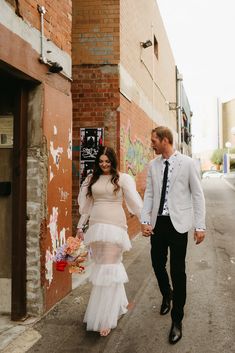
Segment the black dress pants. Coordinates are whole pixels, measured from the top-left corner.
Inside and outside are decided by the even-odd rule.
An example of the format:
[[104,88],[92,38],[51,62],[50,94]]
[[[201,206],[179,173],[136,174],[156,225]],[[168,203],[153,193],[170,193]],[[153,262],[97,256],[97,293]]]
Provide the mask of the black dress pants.
[[185,261],[188,237],[188,233],[178,233],[173,226],[169,216],[158,216],[155,227],[153,231],[154,233],[151,237],[151,255],[152,265],[157,279],[162,296],[168,296],[170,291],[170,286],[169,277],[166,268],[168,253],[168,247],[170,251],[170,272],[173,289],[173,305],[171,313],[172,320],[176,322],[181,322],[184,315],[184,307],[186,300],[186,284]]

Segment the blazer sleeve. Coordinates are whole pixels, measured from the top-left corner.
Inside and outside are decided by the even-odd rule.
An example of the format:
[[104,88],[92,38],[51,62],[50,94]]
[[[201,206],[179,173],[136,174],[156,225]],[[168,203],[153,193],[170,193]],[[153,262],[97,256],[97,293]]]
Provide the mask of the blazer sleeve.
[[140,221],[141,214],[141,210],[143,206],[143,202],[136,188],[136,184],[134,180],[130,175],[123,173],[122,172],[121,179],[121,185],[123,192],[123,194],[126,205],[129,212],[137,216]]
[[198,170],[198,168],[196,168],[196,165],[192,159],[192,161],[190,171],[190,191],[191,189],[193,207],[194,215],[195,228],[198,229],[206,229],[205,220],[206,209],[205,208],[205,200],[203,191],[201,183],[201,179]]
[[91,176],[89,175],[81,185],[78,197],[79,212],[81,216],[78,223],[77,228],[81,228],[85,225],[89,218],[93,204],[93,198],[88,196],[87,195],[88,187],[90,180]]
[[149,164],[149,166],[146,183],[146,188],[145,190],[143,208],[141,214],[141,223],[151,223],[151,217],[153,205],[153,191],[154,193],[153,187],[152,174],[151,169],[152,171],[151,164]]

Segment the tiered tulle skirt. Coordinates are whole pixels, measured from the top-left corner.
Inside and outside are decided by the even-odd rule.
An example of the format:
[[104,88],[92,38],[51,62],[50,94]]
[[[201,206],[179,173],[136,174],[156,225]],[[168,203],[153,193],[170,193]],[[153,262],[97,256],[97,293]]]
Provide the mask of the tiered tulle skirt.
[[125,292],[124,283],[128,281],[128,277],[122,262],[122,257],[123,251],[129,250],[131,248],[131,244],[127,232],[120,227],[108,224],[102,224],[98,223],[91,226],[88,230],[85,236],[85,244],[89,246],[91,250],[91,256],[93,261],[90,278],[89,278],[93,285],[92,290],[84,319],[87,324],[87,330],[96,331],[108,328],[115,328],[119,317],[127,312],[128,301]]

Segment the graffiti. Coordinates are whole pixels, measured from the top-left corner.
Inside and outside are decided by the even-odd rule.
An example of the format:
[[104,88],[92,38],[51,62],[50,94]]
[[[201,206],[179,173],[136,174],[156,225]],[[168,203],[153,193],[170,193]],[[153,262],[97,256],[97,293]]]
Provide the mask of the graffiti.
[[64,189],[59,187],[60,199],[60,201],[65,202],[67,199],[69,195],[69,193],[68,192],[63,190]]
[[53,279],[53,256],[50,251],[49,248],[47,251],[46,249],[45,262],[46,273],[45,276],[46,278],[49,282],[49,287]]
[[124,167],[124,171],[131,175],[136,176],[138,172],[139,173],[142,172],[148,163],[151,157],[151,150],[149,145],[148,147],[148,140],[145,146],[141,140],[140,140],[136,138],[133,142],[131,139],[130,134],[130,121],[127,128],[128,129],[121,128],[121,143],[123,147],[124,151],[124,156],[125,160]]
[[61,147],[57,147],[57,149],[54,149],[53,143],[51,140],[50,145],[50,151],[54,161],[55,166],[56,164],[57,169],[59,169],[60,156],[63,152],[63,148]]

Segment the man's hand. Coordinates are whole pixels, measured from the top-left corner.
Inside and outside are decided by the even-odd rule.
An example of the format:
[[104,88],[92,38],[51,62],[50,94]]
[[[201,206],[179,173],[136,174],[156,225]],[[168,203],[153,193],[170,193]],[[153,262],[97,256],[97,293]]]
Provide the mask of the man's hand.
[[153,234],[153,230],[151,225],[147,224],[142,224],[141,227],[142,235],[146,237],[148,237],[152,235]]
[[197,245],[198,244],[199,244],[204,240],[205,236],[205,231],[201,230],[203,231],[199,231],[195,230],[194,233],[194,239]]

